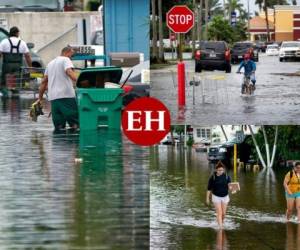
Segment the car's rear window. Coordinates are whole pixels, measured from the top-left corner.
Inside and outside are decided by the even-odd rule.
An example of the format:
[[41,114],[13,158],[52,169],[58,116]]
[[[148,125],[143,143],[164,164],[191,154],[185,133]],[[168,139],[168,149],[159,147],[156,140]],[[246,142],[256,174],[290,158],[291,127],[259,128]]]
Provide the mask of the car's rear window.
[[284,48],[285,46],[285,48],[292,47],[300,47],[300,43],[294,42],[296,43],[284,43],[280,46]]
[[214,152],[218,152],[218,148],[211,148],[210,147],[209,152],[214,153]]
[[250,43],[236,43],[233,48],[236,49],[241,49],[248,48],[252,47],[252,44]]
[[276,45],[268,45],[267,48],[270,49],[277,49],[279,47]]
[[201,42],[200,47],[201,50],[211,50],[217,52],[223,52],[225,49],[225,43],[219,42]]

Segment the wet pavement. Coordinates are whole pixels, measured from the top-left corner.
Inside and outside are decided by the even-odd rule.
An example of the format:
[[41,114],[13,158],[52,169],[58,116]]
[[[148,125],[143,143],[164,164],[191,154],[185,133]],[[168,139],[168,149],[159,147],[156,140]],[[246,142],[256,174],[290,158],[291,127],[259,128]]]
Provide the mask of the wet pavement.
[[21,99],[0,100],[0,129],[1,133],[0,142],[0,167],[1,171],[0,182],[1,195],[0,200],[0,249],[132,249],[149,249],[149,149],[133,145],[118,132],[100,131],[96,133],[70,133],[54,134],[51,118],[46,117],[49,113],[49,104],[45,108],[46,115],[39,117],[37,124],[28,119],[29,108],[33,99]]
[[[264,54],[260,54],[260,59],[257,65],[257,69],[256,76],[257,80],[256,89],[254,96],[240,96],[240,86],[243,78],[243,74],[235,74],[239,65],[232,65],[232,73],[226,74],[221,71],[204,71],[195,78],[194,69],[194,60],[185,61],[186,65],[186,105],[185,109],[179,109],[177,101],[177,74],[176,65],[171,67],[158,70],[151,70],[151,96],[155,97],[163,101],[170,111],[173,124],[199,124],[204,125],[227,124],[243,124],[246,122],[249,124],[267,125],[276,124],[300,124],[300,77],[292,76],[274,75],[280,73],[294,73],[300,70],[300,66],[299,62],[279,62],[278,57],[267,56]],[[201,85],[193,87],[188,84],[192,80],[199,80],[200,76]]]
[[[208,164],[206,153],[199,153],[192,150],[184,151],[181,147],[159,146],[151,150],[150,181],[150,212],[151,216],[150,223],[150,243],[151,249],[180,249],[184,250],[229,249],[238,250],[242,249],[253,250],[259,249],[264,250],[273,249],[284,250],[293,250],[300,249],[300,224],[295,223],[296,219],[289,223],[285,223],[285,200],[282,182],[287,169],[269,169],[256,172],[239,170],[237,178],[241,187],[241,191],[231,196],[228,211],[223,230],[218,230],[213,207],[205,206],[206,191],[208,179],[212,172],[213,166]],[[232,178],[232,171],[227,172]]]

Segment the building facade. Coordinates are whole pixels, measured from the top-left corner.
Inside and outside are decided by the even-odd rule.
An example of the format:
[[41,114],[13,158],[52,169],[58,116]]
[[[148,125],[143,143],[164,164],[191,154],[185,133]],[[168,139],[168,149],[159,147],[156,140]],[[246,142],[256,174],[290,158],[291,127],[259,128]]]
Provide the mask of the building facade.
[[300,40],[300,6],[279,5],[275,5],[277,6],[274,6],[275,26],[275,40],[281,42],[279,41],[296,40]]
[[[300,6],[288,5],[275,5],[273,9],[268,9],[269,30],[270,34],[270,40],[278,42],[285,41],[300,40]],[[258,16],[253,17],[250,21],[249,28],[250,36],[252,41],[258,41],[256,40],[266,41],[267,33],[265,13],[261,12]]]

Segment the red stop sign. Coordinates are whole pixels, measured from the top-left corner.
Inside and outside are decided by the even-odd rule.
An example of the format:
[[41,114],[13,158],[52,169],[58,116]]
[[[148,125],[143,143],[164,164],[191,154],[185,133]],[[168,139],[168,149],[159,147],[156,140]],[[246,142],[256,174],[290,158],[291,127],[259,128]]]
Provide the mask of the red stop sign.
[[194,13],[188,7],[184,5],[179,5],[181,6],[173,6],[167,13],[167,25],[173,32],[178,33],[187,33],[194,25]]

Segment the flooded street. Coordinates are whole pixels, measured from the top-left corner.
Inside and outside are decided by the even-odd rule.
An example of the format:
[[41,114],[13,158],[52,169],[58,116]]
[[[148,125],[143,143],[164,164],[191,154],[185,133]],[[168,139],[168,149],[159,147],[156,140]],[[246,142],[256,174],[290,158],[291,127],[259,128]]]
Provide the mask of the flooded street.
[[234,73],[238,70],[238,65],[232,65],[232,73],[226,74],[221,71],[205,71],[200,74],[201,84],[198,86],[190,86],[189,82],[194,79],[194,61],[185,61],[186,67],[186,106],[185,110],[178,110],[177,101],[177,66],[175,65],[165,69],[155,70],[151,70],[151,96],[155,97],[163,101],[170,111],[173,124],[200,124],[204,125],[225,124],[244,124],[246,120],[248,124],[262,124],[266,125],[275,124],[300,124],[300,84],[299,77],[293,76],[277,75],[283,73],[294,73],[300,70],[299,62],[279,62],[278,57],[267,56],[264,54],[260,54],[256,75],[257,81],[255,95],[250,97],[240,95],[243,75]]
[[[262,249],[295,250],[300,248],[300,225],[295,223],[285,223],[285,202],[284,191],[282,183],[284,175],[288,170],[284,169],[264,170],[258,172],[239,170],[237,179],[240,183],[241,191],[231,196],[227,216],[225,220],[224,230],[218,230],[213,207],[205,206],[206,191],[208,179],[212,172],[213,166],[208,164],[206,153],[199,153],[192,150],[184,151],[181,147],[159,146],[151,150],[150,181],[150,191],[151,223],[150,241],[151,249],[181,249],[185,250],[228,249],[244,249],[251,250]],[[227,172],[232,178],[232,171]]]
[[11,99],[0,102],[0,130],[2,134],[0,138],[0,166],[1,170],[0,183],[1,194],[0,199],[0,249],[140,249],[148,249],[149,241],[149,150],[134,145],[128,141],[118,132],[100,131],[96,133],[89,133],[73,134],[69,132],[61,134],[54,134],[51,119],[47,117],[49,113],[49,104],[44,110],[47,115],[41,116],[36,124],[28,119],[29,108],[33,100],[27,99]]

